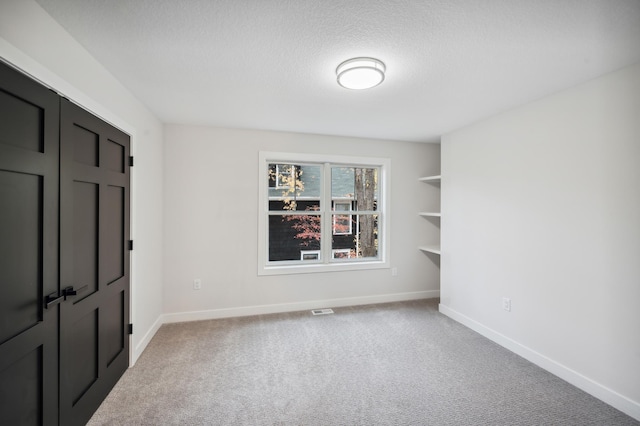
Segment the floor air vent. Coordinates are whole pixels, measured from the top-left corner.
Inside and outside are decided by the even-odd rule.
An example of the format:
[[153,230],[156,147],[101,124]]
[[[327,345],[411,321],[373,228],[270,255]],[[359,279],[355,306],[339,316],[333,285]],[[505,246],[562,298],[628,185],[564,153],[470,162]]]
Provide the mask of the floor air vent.
[[311,311],[312,315],[323,315],[332,314],[334,313],[332,309],[317,309]]

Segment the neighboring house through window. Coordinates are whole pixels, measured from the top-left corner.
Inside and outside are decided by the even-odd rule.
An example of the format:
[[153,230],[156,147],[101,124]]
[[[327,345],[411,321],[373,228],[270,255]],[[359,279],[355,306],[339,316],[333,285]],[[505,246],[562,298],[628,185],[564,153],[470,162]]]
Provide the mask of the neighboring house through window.
[[[352,216],[348,214],[333,214],[333,235],[351,235],[353,232],[352,220]],[[333,210],[337,212],[348,212],[352,210],[352,201],[337,201],[333,200]]]
[[303,250],[299,253],[301,254],[300,260],[318,260],[320,257],[320,251],[318,250]]

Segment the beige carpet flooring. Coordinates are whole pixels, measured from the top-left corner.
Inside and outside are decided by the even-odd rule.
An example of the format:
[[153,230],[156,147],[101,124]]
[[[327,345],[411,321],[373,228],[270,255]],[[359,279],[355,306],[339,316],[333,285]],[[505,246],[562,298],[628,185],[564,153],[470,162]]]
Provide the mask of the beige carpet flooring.
[[609,425],[640,425],[633,419],[439,313],[436,299],[335,309],[334,315],[312,316],[309,311],[165,325],[160,329],[134,367],[128,370],[92,418],[89,425]]

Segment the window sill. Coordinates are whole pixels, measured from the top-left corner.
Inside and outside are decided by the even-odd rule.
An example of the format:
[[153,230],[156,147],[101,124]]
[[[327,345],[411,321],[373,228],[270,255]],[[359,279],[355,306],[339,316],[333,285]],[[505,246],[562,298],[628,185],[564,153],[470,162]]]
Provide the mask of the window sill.
[[258,272],[258,276],[281,275],[298,274],[331,272],[354,271],[381,269],[390,269],[389,262],[378,260],[374,261],[367,261],[323,264],[319,263],[299,265],[294,265],[290,264],[284,265],[270,265],[259,268]]

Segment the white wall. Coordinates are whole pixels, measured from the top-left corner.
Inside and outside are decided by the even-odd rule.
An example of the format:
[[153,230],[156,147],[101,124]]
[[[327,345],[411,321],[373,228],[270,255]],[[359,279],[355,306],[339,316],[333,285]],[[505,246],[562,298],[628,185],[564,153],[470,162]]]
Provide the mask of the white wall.
[[[206,127],[167,125],[165,129],[165,307],[166,321],[175,321],[323,307],[437,296],[439,288],[438,267],[416,248],[433,230],[433,226],[416,213],[427,208],[429,188],[417,180],[421,175],[439,173],[439,145],[260,131],[222,129]],[[398,276],[392,277],[390,269],[269,276],[257,276],[258,202],[258,156],[260,150],[267,151],[382,157],[391,158],[391,265],[398,268]],[[194,278],[202,278],[202,290],[193,290]]]
[[[501,114],[444,136],[442,140],[442,268],[441,311],[481,332],[640,420],[640,68],[638,64],[580,86]],[[503,296],[512,299],[512,312],[506,312],[501,306]]]
[[134,326],[132,362],[136,360],[157,327],[162,313],[162,283],[163,169],[163,128],[160,122],[37,4],[31,0],[3,0],[0,4],[0,57],[20,69],[128,133],[132,138],[132,151],[136,159],[132,174],[132,237],[135,241],[135,250],[132,255],[132,321]]

